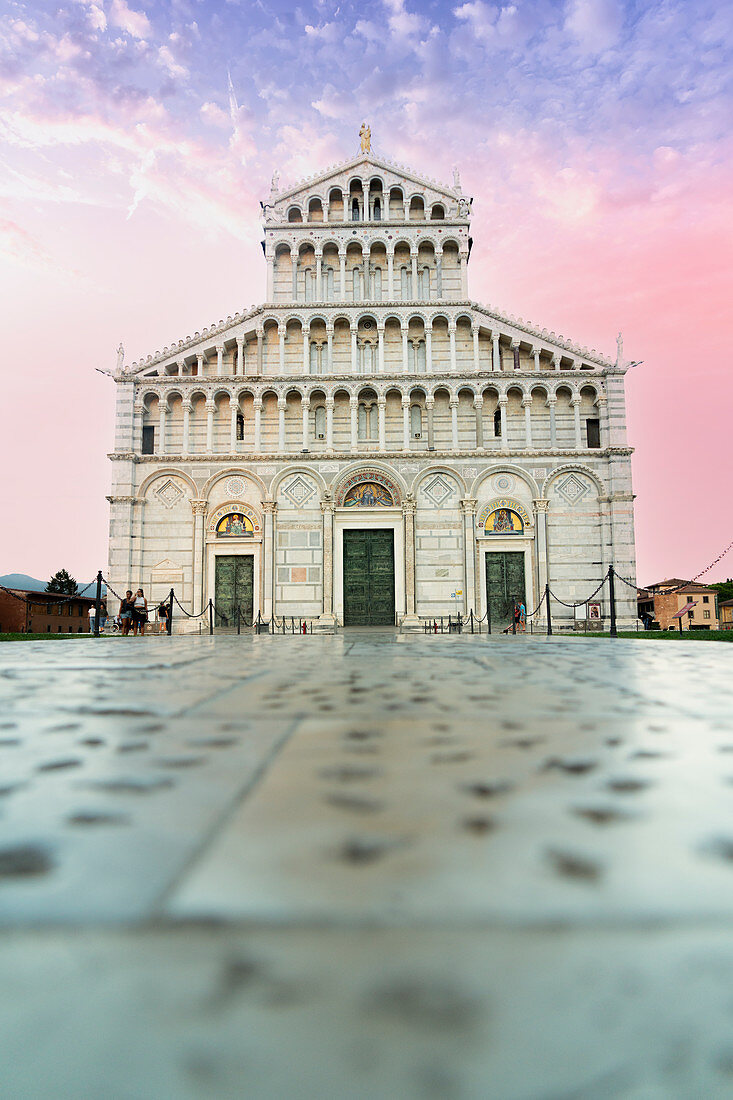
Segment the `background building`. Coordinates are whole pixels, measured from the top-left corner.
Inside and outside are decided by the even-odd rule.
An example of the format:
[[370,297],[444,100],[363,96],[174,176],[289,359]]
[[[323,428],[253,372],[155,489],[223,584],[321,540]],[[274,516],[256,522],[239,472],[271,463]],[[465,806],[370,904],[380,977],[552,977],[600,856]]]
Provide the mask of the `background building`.
[[[142,584],[152,604],[174,588],[187,609],[199,612],[211,596],[221,614],[309,616],[323,624],[390,623],[416,628],[420,617],[490,609],[495,625],[505,621],[515,596],[534,609],[547,583],[567,603],[587,597],[611,565],[635,584],[631,467],[626,432],[622,347],[613,361],[543,329],[472,301],[468,289],[471,200],[464,196],[457,173],[449,187],[370,154],[368,133],[360,156],[283,191],[275,174],[264,212],[267,303],[220,321],[127,368],[119,350],[110,537],[110,582],[119,591]],[[616,587],[621,625],[636,621],[636,591],[621,583]],[[555,603],[552,615],[572,629],[573,610]],[[598,597],[608,613],[606,590]]]
[[[638,609],[640,617],[645,616],[659,623],[660,629],[679,628],[680,619],[683,630],[708,628],[714,630],[719,629],[717,594],[715,590],[706,586],[697,584],[687,584],[679,578],[672,578],[638,590]],[[674,616],[683,611],[679,619]]]
[[0,588],[0,633],[83,633],[89,630],[89,609],[95,602],[93,597],[75,596],[71,599],[63,594],[41,592],[27,589],[13,589],[6,591]]

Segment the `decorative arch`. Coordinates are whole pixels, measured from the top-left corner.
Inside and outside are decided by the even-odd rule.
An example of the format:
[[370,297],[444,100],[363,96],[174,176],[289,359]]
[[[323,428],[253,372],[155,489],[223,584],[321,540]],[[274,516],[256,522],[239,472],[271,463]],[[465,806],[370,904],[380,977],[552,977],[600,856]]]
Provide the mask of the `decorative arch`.
[[431,465],[421,471],[415,478],[411,487],[411,491],[416,497],[421,484],[428,478],[432,479],[437,475],[444,475],[454,480],[458,485],[459,491],[464,498],[466,495],[466,485],[464,480],[460,473],[453,469],[447,466],[437,465]]
[[201,493],[201,497],[207,499],[211,491],[216,484],[224,478],[233,477],[240,477],[251,482],[259,490],[262,499],[267,499],[267,491],[264,483],[260,477],[249,470],[245,470],[240,467],[230,467],[226,469],[219,471],[206,482]]
[[352,472],[342,479],[336,491],[335,500],[336,507],[370,507],[374,506],[389,507],[400,506],[402,502],[402,494],[396,481],[382,470],[375,467],[363,467]]
[[523,534],[525,530],[532,527],[532,520],[524,506],[513,498],[504,497],[495,499],[483,506],[479,513],[477,520],[477,528],[479,535],[499,534],[504,535]]
[[168,478],[175,477],[180,479],[185,482],[190,491],[193,498],[198,497],[198,490],[195,481],[186,473],[176,467],[167,467],[157,470],[144,479],[138,489],[137,493],[138,499],[143,499],[146,495],[148,489],[158,478]]
[[278,472],[271,485],[272,499],[276,499],[278,493],[281,485],[289,478],[299,474],[304,475],[313,480],[316,484],[322,496],[327,486],[321,474],[316,471],[313,467],[304,465],[294,464],[287,466]]
[[558,477],[563,474],[576,473],[580,473],[586,476],[592,481],[596,488],[600,500],[607,500],[607,493],[606,488],[601,479],[588,466],[577,463],[569,463],[554,468],[544,480],[542,488],[542,496],[545,498],[552,482]]
[[479,474],[472,484],[469,497],[478,498],[478,491],[480,486],[487,478],[504,473],[512,475],[526,484],[532,498],[536,499],[542,495],[534,478],[524,468],[508,463],[500,463]]
[[260,513],[250,505],[238,500],[229,500],[212,511],[207,520],[207,536],[218,538],[257,538],[262,536],[262,523]]

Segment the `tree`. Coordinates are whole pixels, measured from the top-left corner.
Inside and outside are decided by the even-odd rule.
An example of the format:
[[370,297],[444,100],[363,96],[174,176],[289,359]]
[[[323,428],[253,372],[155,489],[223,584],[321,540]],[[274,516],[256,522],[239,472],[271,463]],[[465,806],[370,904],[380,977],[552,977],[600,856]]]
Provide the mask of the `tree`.
[[729,578],[725,581],[710,584],[710,587],[718,593],[719,601],[731,599],[733,598],[733,579]]
[[66,569],[61,569],[52,576],[45,589],[48,592],[69,595],[73,595],[77,593],[78,587],[76,580],[68,573]]

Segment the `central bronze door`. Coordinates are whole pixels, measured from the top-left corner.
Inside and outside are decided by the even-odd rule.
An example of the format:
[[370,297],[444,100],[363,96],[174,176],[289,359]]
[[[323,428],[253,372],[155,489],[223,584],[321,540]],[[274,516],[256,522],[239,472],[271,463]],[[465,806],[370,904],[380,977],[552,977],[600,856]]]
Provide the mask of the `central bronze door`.
[[215,599],[218,625],[234,626],[236,609],[239,607],[242,624],[250,622],[253,614],[253,555],[216,556]]
[[394,535],[392,530],[378,529],[345,530],[343,534],[344,622],[344,626],[363,625],[395,625],[395,611]]
[[486,560],[486,575],[487,597],[491,616],[492,630],[502,629],[513,621],[514,604],[525,601],[525,567],[523,550],[510,552],[487,552],[485,556]]

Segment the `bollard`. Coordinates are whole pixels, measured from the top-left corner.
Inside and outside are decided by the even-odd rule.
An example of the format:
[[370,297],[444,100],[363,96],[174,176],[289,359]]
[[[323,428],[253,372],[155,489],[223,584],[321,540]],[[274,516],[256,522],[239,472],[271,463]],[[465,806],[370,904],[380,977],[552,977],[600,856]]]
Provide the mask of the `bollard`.
[[474,632],[474,614],[473,609],[471,609],[470,614],[470,631],[472,635]]
[[213,603],[211,597],[208,604],[209,614],[209,632],[210,636],[213,635]]
[[101,597],[102,573],[100,569],[97,575],[96,584],[95,607],[95,617],[94,636],[99,637],[100,632],[101,610]]
[[512,634],[516,636],[516,619],[517,605],[516,601],[513,601],[512,622]]
[[617,637],[617,630],[615,600],[615,573],[613,565],[610,565],[608,570],[609,590],[610,612],[610,637]]
[[546,612],[547,618],[547,636],[552,635],[551,613],[550,606],[550,596],[549,583],[547,583],[545,587]]
[[241,611],[238,604],[236,609],[237,625],[237,634],[240,635],[241,633]]
[[167,622],[167,632],[168,636],[172,636],[172,621],[173,613],[174,595],[174,591],[172,587],[169,596],[168,620]]
[[487,634],[491,636],[492,630],[491,613],[490,602],[487,593]]

